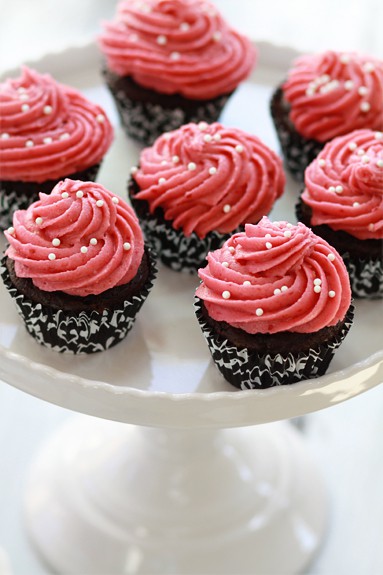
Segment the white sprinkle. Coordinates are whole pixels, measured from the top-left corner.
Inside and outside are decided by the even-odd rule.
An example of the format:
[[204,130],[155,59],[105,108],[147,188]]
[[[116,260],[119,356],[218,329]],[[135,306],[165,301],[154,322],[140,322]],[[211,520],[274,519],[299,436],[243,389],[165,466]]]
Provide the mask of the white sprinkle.
[[56,259],[56,255],[53,253],[49,253],[48,255],[48,259],[52,261]]
[[171,136],[169,132],[164,132],[166,133],[163,133],[162,137],[167,141],[169,140]]
[[218,42],[219,41],[220,41],[222,37],[222,33],[219,31],[215,31],[217,32],[214,32],[212,37],[214,41]]
[[334,298],[336,294],[335,291],[331,290],[328,292],[328,296],[331,298]]
[[49,115],[51,114],[53,110],[52,106],[48,105],[47,105],[43,107],[43,112],[45,115]]
[[272,237],[270,233],[266,233],[265,235],[265,239],[266,237],[267,239]]
[[180,24],[180,29],[183,31],[187,31],[191,28],[190,27],[189,23],[185,22],[184,22]]
[[344,84],[344,86],[345,90],[350,91],[352,90],[354,86],[354,82],[351,80],[347,80]]
[[358,93],[360,96],[364,96],[367,95],[368,91],[368,88],[365,86],[360,86],[358,89]]
[[227,262],[222,262],[222,266],[226,268],[230,267],[229,266],[229,263]]
[[230,291],[226,290],[222,292],[222,298],[224,299],[228,299],[232,296],[231,295]]
[[179,60],[181,56],[179,52],[175,51],[172,51],[170,55],[170,59],[174,61],[178,61]]
[[350,62],[350,56],[347,54],[342,54],[340,58],[341,63],[346,64]]
[[188,170],[192,171],[196,170],[196,164],[194,162],[190,162],[188,165]]
[[361,111],[365,113],[367,113],[370,109],[371,107],[369,102],[365,101],[363,102],[361,102],[360,107]]
[[207,129],[208,125],[207,123],[202,121],[203,122],[199,122],[198,126],[199,130],[203,131]]
[[370,225],[369,223],[368,230],[370,231],[374,231],[375,227],[375,226],[372,222]]
[[320,285],[322,284],[322,280],[319,278],[315,278],[313,282],[315,286],[316,285]]
[[365,154],[365,150],[361,148],[361,149],[358,150],[357,153],[359,156],[363,156]]
[[126,251],[129,251],[131,248],[131,244],[129,242],[125,242],[123,245],[123,249]]
[[161,165],[167,165],[168,161],[167,163],[167,160],[162,160],[161,163]]
[[235,248],[232,246],[231,246],[228,248],[230,253],[234,253],[235,252]]
[[213,137],[209,134],[205,134],[203,138],[206,143],[207,143],[211,142],[212,138]]
[[273,247],[272,244],[273,243],[267,242],[266,243],[266,247],[267,249],[271,249]]
[[29,98],[28,94],[24,93],[21,93],[19,97],[19,98],[21,101],[25,101],[29,99]]
[[130,172],[131,174],[135,174],[138,170],[139,169],[135,166],[133,166],[132,168],[131,166]]
[[54,247],[58,247],[61,243],[61,242],[59,238],[55,238],[52,240],[52,244]]
[[350,151],[354,151],[357,147],[357,144],[354,142],[350,142],[348,146],[348,147]]
[[225,213],[229,213],[231,210],[231,206],[229,204],[225,204],[223,207],[223,212]]
[[246,280],[243,282],[243,286],[251,286],[251,282],[248,280]]
[[330,186],[328,189],[328,191],[333,193],[333,191],[334,193],[336,189],[335,186]]
[[363,68],[365,72],[369,73],[375,70],[375,67],[373,63],[369,62],[367,62],[364,66]]
[[216,133],[213,137],[216,142],[217,140],[217,142],[221,140],[221,135],[218,133]]
[[293,228],[293,224],[289,223],[287,223],[286,226],[288,228]]
[[8,133],[2,133],[1,135],[1,139],[6,140],[4,139],[9,139],[9,137],[10,137]]
[[285,236],[283,237],[290,238],[292,234],[293,233],[289,230],[286,230],[283,235]]
[[180,159],[179,157],[175,155],[174,157],[173,155],[172,162],[176,164],[179,163]]
[[160,185],[164,184],[165,182],[166,184],[166,179],[164,177],[160,177],[162,178],[159,178],[158,183]]
[[104,204],[104,201],[102,200],[97,200],[96,202],[96,206],[101,208]]
[[318,79],[319,83],[326,83],[330,81],[330,76],[327,74],[325,74],[321,76]]
[[43,219],[42,217],[38,217],[35,219],[35,223],[38,225],[41,225],[43,223]]
[[255,313],[256,313],[257,316],[262,316],[264,312],[262,308],[257,308]]
[[60,135],[60,140],[65,140],[70,138],[70,135],[67,133],[62,133],[64,134]]
[[288,289],[288,287],[284,285],[284,286],[281,287],[281,291],[284,292],[286,292]]
[[378,159],[376,162],[377,167],[382,168],[383,168],[383,159]]
[[378,131],[377,133],[376,131],[374,135],[375,139],[380,140],[383,138],[383,132]]
[[281,289],[277,288],[274,290],[274,295],[280,295],[281,293]]
[[46,137],[43,139],[43,143],[46,144],[51,144],[53,140],[51,137]]
[[67,192],[63,192],[61,195],[63,199],[67,199],[69,197],[69,193]]
[[242,145],[236,145],[235,149],[236,149],[237,152],[242,153],[244,149]]
[[97,245],[98,241],[96,238],[91,238],[90,240],[90,244],[93,245]]
[[334,254],[330,252],[327,257],[329,257],[327,258],[331,261],[334,261],[335,260],[335,256]]
[[25,147],[32,147],[34,146],[34,142],[31,140],[27,140],[25,143]]
[[320,285],[315,285],[314,288],[313,287],[315,293],[320,293],[322,289]]
[[360,205],[360,203],[358,202],[354,202],[353,205],[353,207],[359,207]]
[[156,40],[159,45],[166,45],[167,41],[167,37],[164,35],[159,35]]
[[310,87],[308,88],[307,88],[305,93],[306,93],[307,96],[313,96],[315,93],[315,89],[311,87]]
[[20,87],[17,89],[19,93],[23,93],[26,92],[26,88],[25,88],[21,86],[22,87]]
[[326,164],[326,160],[321,158],[321,159],[318,160],[318,162],[319,166],[324,167]]
[[21,107],[22,112],[27,112],[30,108],[31,107],[27,104],[23,104]]
[[98,114],[96,117],[97,122],[100,123],[104,123],[105,121],[105,116],[102,114]]
[[343,191],[343,186],[339,185],[337,185],[335,189],[335,191],[337,194],[341,194]]
[[366,164],[370,162],[370,157],[367,155],[363,155],[361,159],[362,163],[365,163]]
[[76,197],[78,198],[82,198],[84,195],[83,191],[82,190],[78,190],[76,193]]
[[13,235],[15,232],[15,228],[13,227],[9,227],[7,231],[9,234]]
[[119,204],[119,198],[115,196],[112,198],[112,203],[117,204]]
[[85,254],[86,252],[87,254],[88,248],[86,246],[82,246],[80,249],[81,253]]
[[216,174],[217,170],[217,168],[213,166],[214,167],[210,167],[209,170],[209,174],[212,175]]

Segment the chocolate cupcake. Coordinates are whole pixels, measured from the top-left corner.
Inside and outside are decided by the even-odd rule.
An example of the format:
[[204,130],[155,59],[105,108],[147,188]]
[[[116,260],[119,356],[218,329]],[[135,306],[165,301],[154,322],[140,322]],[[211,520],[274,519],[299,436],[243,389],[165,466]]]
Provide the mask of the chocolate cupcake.
[[20,77],[7,80],[0,85],[0,108],[1,122],[0,147],[0,229],[4,229],[11,225],[13,210],[26,208],[37,199],[40,192],[49,193],[58,182],[66,177],[73,179],[92,180],[96,178],[100,164],[112,141],[113,133],[112,127],[103,110],[97,105],[91,102],[76,90],[58,83],[48,74],[40,74],[24,66]]
[[106,83],[115,101],[122,125],[128,136],[145,145],[149,145],[164,132],[175,129],[186,123],[202,121],[213,122],[218,119],[227,100],[240,83],[248,77],[255,64],[255,50],[250,41],[229,26],[213,5],[203,0],[147,0],[144,4],[129,0],[119,3],[115,22],[106,22],[99,40],[100,48],[106,60],[103,72]]
[[304,170],[318,154],[326,143],[334,138],[359,129],[383,130],[383,61],[367,56],[351,53],[328,51],[321,54],[303,56],[296,60],[286,79],[277,89],[273,95],[271,103],[271,112],[287,167],[297,180],[303,181]]
[[305,186],[297,210],[298,219],[312,228],[314,232],[333,245],[344,259],[350,276],[353,295],[357,297],[366,298],[383,297],[383,133],[369,130],[357,130],[345,136],[336,138],[327,144],[317,158],[307,168],[305,174]]
[[242,228],[246,222],[257,223],[264,214],[268,214],[276,201],[284,191],[285,177],[280,158],[259,139],[238,129],[225,127],[218,123],[208,124],[204,122],[197,124],[188,124],[157,139],[153,146],[141,151],[139,168],[134,168],[129,187],[130,198],[148,240],[153,242],[156,251],[164,264],[177,271],[196,272],[204,263],[207,252],[221,246],[231,233]]
[[90,353],[106,350],[124,339],[134,323],[136,316],[151,288],[156,269],[155,262],[149,248],[145,247],[141,230],[133,210],[120,198],[108,191],[99,184],[66,179],[55,186],[50,195],[40,194],[40,200],[34,203],[26,210],[19,210],[14,213],[13,226],[5,234],[9,244],[2,262],[2,277],[6,287],[13,299],[29,333],[41,344],[57,352]]
[[341,256],[326,242],[301,223],[295,226],[283,221],[271,223],[265,216],[258,225],[246,224],[244,232],[233,235],[220,249],[208,254],[208,265],[198,271],[202,282],[196,291],[196,314],[214,361],[226,380],[240,389],[257,389],[288,384],[321,376],[325,373],[336,350],[342,342],[352,323],[353,311],[348,274]]

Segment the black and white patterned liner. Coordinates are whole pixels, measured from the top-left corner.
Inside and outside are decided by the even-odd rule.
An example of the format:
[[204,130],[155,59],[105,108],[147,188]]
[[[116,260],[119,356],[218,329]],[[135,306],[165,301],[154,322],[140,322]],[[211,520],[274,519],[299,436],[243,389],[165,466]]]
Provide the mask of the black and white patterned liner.
[[383,298],[383,259],[367,260],[352,258],[349,253],[341,254],[343,258],[350,277],[351,290],[354,297],[370,299],[379,298]]
[[282,105],[283,93],[280,87],[275,92],[272,97],[270,108],[277,135],[281,146],[286,166],[294,178],[300,182],[304,182],[304,172],[306,168],[317,156],[323,148],[325,144],[314,140],[305,138],[295,131],[290,122],[288,114],[288,110],[282,110]]
[[4,230],[12,225],[13,212],[20,209],[27,209],[29,205],[39,199],[39,190],[48,194],[60,180],[67,177],[71,179],[80,179],[86,181],[95,181],[99,170],[100,163],[91,167],[87,170],[66,176],[60,179],[50,181],[49,189],[48,191],[46,182],[40,185],[35,182],[17,182],[17,189],[15,189],[15,182],[9,181],[0,181],[0,230]]
[[185,124],[192,122],[196,123],[203,121],[210,123],[217,121],[225,104],[229,97],[229,95],[219,97],[214,100],[196,107],[192,113],[179,108],[165,108],[160,105],[149,102],[143,102],[131,100],[122,89],[116,92],[112,92],[121,120],[121,124],[125,131],[127,136],[146,146],[150,145],[163,133],[176,129]]
[[124,302],[120,308],[111,310],[105,310],[101,313],[94,310],[90,311],[70,312],[54,309],[44,305],[34,303],[18,291],[11,282],[8,270],[5,265],[5,256],[1,262],[0,273],[6,287],[16,304],[17,310],[23,321],[27,330],[37,342],[56,352],[79,354],[89,354],[107,350],[125,338],[133,326],[136,316],[150,292],[157,272],[154,254],[148,249],[150,261],[150,274],[139,295],[133,296]]
[[354,308],[352,304],[349,309],[342,329],[338,336],[331,341],[307,352],[269,355],[271,354],[260,354],[248,348],[234,346],[226,339],[214,333],[213,329],[209,326],[201,311],[201,300],[196,297],[194,306],[197,318],[215,364],[227,381],[236,387],[243,390],[268,388],[274,386],[292,384],[302,380],[316,378],[324,375],[331,361],[336,350],[341,344],[353,322]]

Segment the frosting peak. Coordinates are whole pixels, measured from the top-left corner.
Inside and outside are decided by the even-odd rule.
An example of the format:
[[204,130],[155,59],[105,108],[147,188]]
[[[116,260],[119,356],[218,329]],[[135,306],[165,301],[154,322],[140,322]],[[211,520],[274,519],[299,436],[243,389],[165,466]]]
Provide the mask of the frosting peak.
[[34,203],[26,210],[18,210],[13,215],[13,227],[4,232],[10,245],[6,253],[15,263],[15,271],[18,277],[30,278],[37,288],[47,291],[61,291],[71,295],[82,296],[101,293],[116,286],[126,284],[135,276],[142,259],[144,248],[142,233],[137,219],[132,209],[120,198],[108,191],[100,184],[67,179],[58,183],[49,195],[40,194],[40,200]]
[[255,64],[256,56],[255,50],[249,40],[229,27],[214,6],[204,0],[148,0],[144,3],[131,0],[119,2],[116,21],[104,23],[105,29],[99,40],[101,50],[105,54],[108,66],[114,72],[121,76],[130,76],[140,85],[167,94],[178,93],[192,99],[208,99],[232,92],[250,73]]
[[258,225],[247,224],[244,232],[233,235],[220,249],[207,254],[208,265],[198,272],[202,282],[195,294],[204,301],[209,314],[214,320],[226,322],[249,333],[274,333],[286,331],[305,333],[310,333],[336,324],[343,319],[350,305],[351,297],[349,279],[343,260],[330,245],[301,223],[294,226],[284,221],[272,222],[265,216]]

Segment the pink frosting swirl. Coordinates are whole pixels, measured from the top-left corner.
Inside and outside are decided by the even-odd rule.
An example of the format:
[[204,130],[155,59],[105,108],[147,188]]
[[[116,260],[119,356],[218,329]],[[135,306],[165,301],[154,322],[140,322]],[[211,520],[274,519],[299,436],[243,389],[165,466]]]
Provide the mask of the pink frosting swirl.
[[145,2],[129,1],[120,2],[116,22],[105,23],[105,30],[99,41],[101,50],[105,55],[109,69],[121,76],[130,76],[140,85],[167,94],[177,93],[192,99],[210,99],[233,91],[250,73],[255,64],[256,52],[249,40],[229,27],[213,5],[203,0],[146,0]]
[[115,196],[98,183],[67,180],[58,183],[49,195],[40,194],[40,200],[34,203],[26,210],[18,210],[13,215],[13,227],[4,232],[10,245],[5,253],[15,262],[15,271],[18,277],[30,278],[38,289],[49,291],[61,291],[71,295],[82,296],[101,293],[111,288],[128,283],[135,275],[142,260],[144,245],[142,233],[135,213],[122,199]]
[[214,320],[226,322],[249,333],[275,333],[284,331],[311,333],[336,324],[344,318],[351,301],[349,278],[342,258],[327,242],[313,234],[311,230],[301,223],[294,226],[285,222],[271,222],[265,216],[258,225],[247,224],[244,232],[233,235],[219,250],[209,253],[207,267],[199,270],[199,275],[202,281],[195,294],[204,301],[209,314]]
[[297,59],[283,86],[284,97],[290,104],[290,118],[297,131],[305,137],[324,142],[357,129],[383,130],[383,62],[374,58],[353,53],[342,53],[329,51],[318,55],[307,55]]
[[269,213],[275,201],[284,191],[285,179],[281,159],[255,136],[246,133],[238,129],[225,127],[218,123],[209,124],[202,122],[198,124],[190,123],[157,139],[153,146],[143,150],[140,157],[140,169],[133,175],[140,189],[135,198],[148,201],[152,213],[158,206],[164,210],[165,218],[172,221],[175,229],[181,228],[187,237],[194,231],[201,239],[213,229],[221,233],[229,233],[246,222],[258,222],[263,215]]
[[327,144],[318,156],[307,168],[305,174],[305,189],[302,195],[303,202],[312,208],[311,224],[315,226],[325,224],[336,230],[342,230],[361,240],[383,238],[383,132],[374,132],[370,130],[358,130],[333,140]]
[[113,136],[113,129],[102,108],[92,103],[77,91],[58,83],[50,76],[46,74],[41,75],[23,66],[21,76],[16,79],[9,79],[0,85],[0,106],[1,124],[0,145],[1,179],[40,182],[52,179],[57,179],[92,166],[100,162],[111,144]]

